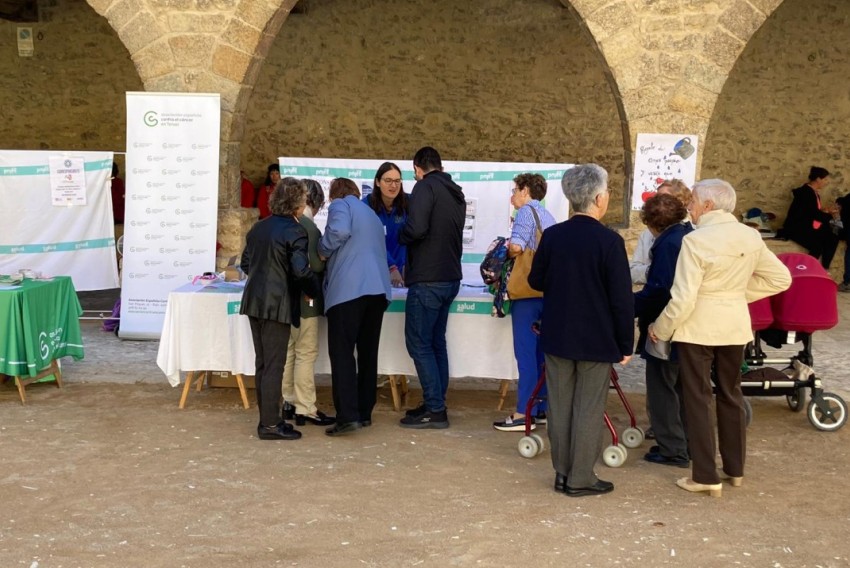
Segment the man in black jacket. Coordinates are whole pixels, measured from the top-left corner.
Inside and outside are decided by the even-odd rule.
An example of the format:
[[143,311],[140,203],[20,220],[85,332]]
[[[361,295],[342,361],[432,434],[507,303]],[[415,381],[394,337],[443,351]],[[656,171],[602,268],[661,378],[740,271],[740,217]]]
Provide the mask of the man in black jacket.
[[820,192],[828,186],[830,173],[825,168],[814,166],[810,168],[809,181],[802,186],[793,190],[793,199],[788,211],[780,236],[791,240],[806,248],[810,255],[821,260],[822,266],[828,270],[837,247],[838,240],[832,231],[830,222],[837,211],[834,206],[824,206],[821,202]]
[[409,289],[405,309],[405,339],[408,352],[414,362],[423,392],[423,404],[409,412],[401,421],[401,426],[409,428],[445,428],[449,426],[445,401],[449,377],[446,330],[450,305],[458,293],[461,277],[462,234],[466,215],[466,202],[461,187],[454,183],[449,174],[444,173],[439,153],[433,147],[423,147],[414,155],[413,162],[416,180],[410,197],[408,219],[399,236],[399,242],[408,246],[407,274],[405,279]]

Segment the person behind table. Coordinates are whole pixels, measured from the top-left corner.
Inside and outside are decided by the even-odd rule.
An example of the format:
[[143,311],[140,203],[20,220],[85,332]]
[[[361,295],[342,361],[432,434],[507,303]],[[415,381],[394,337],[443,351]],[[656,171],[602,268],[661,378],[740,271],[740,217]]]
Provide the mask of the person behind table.
[[387,256],[387,261],[391,285],[395,287],[404,287],[404,274],[407,257],[407,247],[399,243],[399,234],[407,219],[409,195],[404,192],[401,171],[396,164],[389,162],[383,162],[376,172],[373,185],[373,191],[362,199],[376,212],[384,227]]
[[259,219],[264,219],[272,214],[269,205],[269,201],[271,193],[275,189],[281,178],[280,173],[279,165],[275,163],[268,165],[267,174],[263,186],[258,190],[257,201],[257,206],[259,209]]
[[253,208],[257,207],[257,202],[258,194],[256,189],[251,181],[247,177],[244,170],[240,170],[240,205],[244,208]]
[[451,303],[458,294],[462,277],[461,264],[463,229],[466,218],[466,201],[462,190],[443,169],[440,154],[433,147],[422,147],[415,153],[413,160],[416,182],[411,193],[407,221],[400,234],[399,242],[409,247],[406,280],[408,291],[405,307],[405,340],[407,351],[413,360],[423,392],[423,403],[407,412],[400,425],[407,428],[448,428],[449,424],[446,407],[446,395],[450,376],[446,338],[447,321]]
[[300,299],[302,291],[312,297],[318,294],[318,281],[310,268],[307,232],[297,220],[306,206],[306,185],[293,178],[286,178],[280,182],[270,196],[269,205],[271,216],[255,224],[248,233],[240,265],[243,272],[248,275],[239,312],[249,318],[256,358],[255,383],[260,419],[257,429],[259,439],[267,440],[279,439],[288,440],[301,438],[301,433],[284,421],[281,415],[281,390],[283,370],[291,328],[300,326]]
[[[739,222],[733,214],[736,202],[736,192],[729,183],[718,179],[707,179],[695,183],[689,212],[697,229],[684,237],[677,262],[670,300],[647,332],[650,341],[667,340],[675,341],[678,352],[690,456],[692,460],[692,476],[677,479],[678,487],[691,492],[707,492],[719,498],[722,491],[721,479],[727,479],[735,486],[742,484],[746,451],[746,426],[741,380],[744,346],[754,338],[747,304],[787,289],[792,282],[789,271],[766,246],[759,233]],[[722,470],[718,472],[715,460],[718,443],[722,461]],[[712,406],[716,407],[717,441]],[[715,382],[716,403],[712,395]]]
[[[651,231],[647,228],[640,233],[636,247],[629,265],[633,285],[645,284],[647,280],[647,273],[650,263],[650,252],[654,239]],[[661,194],[669,194],[678,198],[687,207],[691,198],[690,190],[682,180],[674,178],[673,179],[665,180],[657,187],[656,193]]]
[[562,180],[562,188],[574,214],[569,220],[552,226],[543,233],[528,279],[531,287],[543,292],[543,311],[540,342],[544,353],[549,406],[547,427],[555,476],[554,490],[573,497],[606,493],[614,489],[613,483],[598,479],[593,468],[599,456],[604,424],[603,418],[613,363],[625,364],[630,360],[634,345],[634,307],[627,255],[623,238],[600,222],[608,208],[610,196],[607,185],[608,173],[595,163],[575,166],[566,171]]
[[820,260],[823,267],[828,270],[837,247],[838,240],[833,232],[830,224],[838,210],[835,206],[823,206],[821,200],[821,192],[828,186],[830,173],[825,168],[812,166],[808,178],[808,182],[802,186],[793,190],[793,198],[788,210],[785,222],[779,236],[790,239],[807,249],[808,254]]
[[842,223],[842,227],[839,237],[846,242],[844,257],[844,271],[841,283],[837,289],[841,292],[850,292],[850,192],[848,194],[838,198],[836,202],[840,210],[840,218]]
[[[542,317],[543,298],[512,299],[511,316],[514,351],[519,373],[518,378],[516,411],[503,420],[492,423],[494,428],[501,431],[524,431],[526,421],[530,421],[532,429],[536,428],[536,421],[545,422],[546,402],[538,402],[532,408],[532,415],[527,417],[525,413],[529,399],[537,383],[544,364],[543,354],[539,347],[539,337],[531,326]],[[540,174],[524,173],[515,177],[510,203],[517,211],[511,232],[508,256],[514,259],[526,249],[537,250],[538,218],[541,231],[555,224],[557,220],[540,204],[547,194],[547,182]],[[538,396],[546,397],[545,385]]]
[[326,228],[319,245],[319,254],[328,259],[325,283],[325,311],[328,322],[328,350],[331,366],[333,399],[336,412],[336,424],[325,431],[328,436],[349,434],[364,426],[370,426],[377,393],[378,350],[384,312],[391,301],[391,287],[386,262],[386,249],[383,226],[372,210],[360,200],[360,191],[352,179],[338,178],[332,181],[329,190],[330,203]]
[[[297,427],[309,423],[321,426],[327,426],[335,423],[335,418],[327,415],[317,409],[314,367],[318,354],[318,336],[319,316],[323,314],[323,293],[312,297],[302,294],[300,302],[301,319],[300,327],[291,329],[284,369],[282,391],[284,402],[283,412],[285,419],[294,420]],[[308,237],[308,253],[311,269],[321,282],[326,264],[319,256],[318,247],[322,234],[313,221],[314,215],[320,211],[324,203],[324,193],[320,184],[313,179],[303,179],[307,192],[307,204],[298,221],[306,229]]]
[[119,168],[116,162],[113,161],[111,183],[111,192],[114,224],[123,224],[125,213],[125,183],[119,176]]
[[668,360],[658,358],[647,352],[645,347],[647,326],[658,317],[668,302],[683,238],[694,229],[686,220],[688,214],[685,205],[675,197],[660,192],[645,202],[641,215],[642,220],[653,234],[654,242],[651,251],[651,262],[647,275],[647,284],[639,291],[634,294],[635,309],[640,333],[636,350],[646,360],[646,391],[651,427],[657,442],[643,458],[648,462],[687,468],[689,464],[688,446],[685,431],[684,409],[681,400],[681,385],[677,350],[674,346]]

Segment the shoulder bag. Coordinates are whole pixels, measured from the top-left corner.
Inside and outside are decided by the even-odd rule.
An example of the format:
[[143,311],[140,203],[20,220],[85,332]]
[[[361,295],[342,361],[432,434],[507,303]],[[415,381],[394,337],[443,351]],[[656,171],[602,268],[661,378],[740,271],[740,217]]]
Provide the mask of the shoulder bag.
[[542,297],[543,293],[531,288],[528,283],[528,277],[536,250],[539,245],[543,230],[541,224],[537,211],[531,206],[531,211],[534,216],[536,225],[536,243],[534,251],[528,245],[514,260],[514,264],[508,282],[507,291],[511,300]]

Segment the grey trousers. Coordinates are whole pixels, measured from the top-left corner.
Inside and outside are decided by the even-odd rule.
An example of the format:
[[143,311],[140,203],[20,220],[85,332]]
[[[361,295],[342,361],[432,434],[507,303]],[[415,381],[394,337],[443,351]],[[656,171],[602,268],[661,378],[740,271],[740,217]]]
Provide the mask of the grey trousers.
[[650,423],[653,430],[662,456],[673,458],[675,457],[688,458],[688,446],[685,431],[685,424],[684,407],[682,401],[682,388],[678,362],[661,360],[650,357],[646,358],[646,384],[647,404],[650,411]]
[[593,485],[598,479],[594,472],[594,466],[600,454],[604,423],[604,416],[612,364],[606,363],[570,360],[546,354],[545,359],[549,406],[547,427],[554,470],[566,477],[567,485],[576,489]]

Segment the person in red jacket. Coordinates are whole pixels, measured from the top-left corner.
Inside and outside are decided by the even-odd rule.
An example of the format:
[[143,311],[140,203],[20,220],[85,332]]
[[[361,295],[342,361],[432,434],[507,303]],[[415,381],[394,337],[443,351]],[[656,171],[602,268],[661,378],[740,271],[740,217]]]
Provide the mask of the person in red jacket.
[[263,219],[270,216],[271,212],[269,206],[269,197],[281,179],[279,166],[276,162],[268,166],[267,175],[264,184],[259,190],[257,200],[257,205],[259,209],[259,219]]
[[240,176],[241,180],[240,184],[241,194],[241,198],[240,203],[242,208],[253,208],[257,207],[257,197],[258,197],[256,189],[251,181],[247,177],[244,170],[240,170]]

